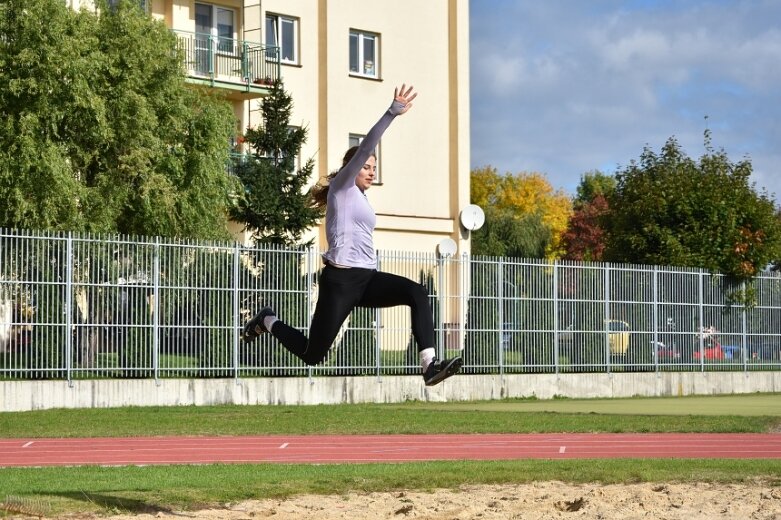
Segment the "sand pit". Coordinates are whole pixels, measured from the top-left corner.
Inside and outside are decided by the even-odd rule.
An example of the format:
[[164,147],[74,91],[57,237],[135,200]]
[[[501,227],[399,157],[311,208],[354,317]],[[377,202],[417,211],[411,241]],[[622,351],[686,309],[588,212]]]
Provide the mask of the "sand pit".
[[288,520],[385,519],[478,520],[535,519],[603,519],[608,520],[645,518],[674,520],[715,519],[743,519],[781,520],[781,488],[764,483],[750,484],[684,484],[650,483],[619,485],[584,484],[575,485],[558,482],[539,482],[530,484],[465,486],[457,490],[437,490],[432,492],[402,491],[375,493],[353,493],[337,496],[306,495],[283,500],[276,499],[254,500],[227,505],[223,508],[196,511],[112,516],[114,520],[159,518],[170,519],[194,518],[208,520],[284,519]]

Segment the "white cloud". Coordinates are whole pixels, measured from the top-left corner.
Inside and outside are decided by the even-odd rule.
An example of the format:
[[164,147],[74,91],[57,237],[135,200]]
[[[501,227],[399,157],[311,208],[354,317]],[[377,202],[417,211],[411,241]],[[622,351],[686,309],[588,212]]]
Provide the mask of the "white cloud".
[[707,125],[712,129],[714,146],[725,149],[733,162],[749,155],[755,170],[754,181],[781,196],[781,183],[776,175],[781,159],[776,149],[781,141],[781,92],[781,29],[776,28],[781,17],[781,2],[770,0],[664,2],[637,10],[635,3],[615,0],[523,2],[500,0],[471,0],[472,38],[472,146],[473,166],[490,164],[502,171],[545,171],[554,186],[573,192],[583,172],[636,159],[646,144],[657,151],[669,137],[675,136],[689,156],[698,157],[703,153],[703,132]]

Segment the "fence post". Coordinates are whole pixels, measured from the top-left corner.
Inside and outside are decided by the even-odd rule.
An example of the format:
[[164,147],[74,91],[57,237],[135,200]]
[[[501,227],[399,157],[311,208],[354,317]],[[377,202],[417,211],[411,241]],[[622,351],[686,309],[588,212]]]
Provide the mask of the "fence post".
[[504,332],[504,293],[503,289],[504,285],[504,268],[503,257],[499,257],[498,280],[498,292],[497,296],[498,306],[498,345],[499,353],[498,357],[499,367],[499,373],[502,377],[504,374],[504,346],[503,342]]
[[438,272],[437,289],[438,324],[437,322],[438,332],[437,342],[439,346],[440,354],[440,359],[445,359],[447,356],[445,341],[444,326],[444,316],[445,308],[443,291],[444,293],[444,267],[446,260],[442,255],[436,254],[436,263]]
[[[381,367],[382,369],[381,356],[382,345],[381,342],[381,324],[382,316],[381,309],[377,308],[374,312],[375,346],[375,369],[378,382],[381,381]],[[381,270],[382,255],[378,254],[377,257],[377,267],[378,271]]]
[[660,375],[659,353],[658,336],[658,270],[657,266],[653,266],[653,271],[652,275],[653,279],[653,304],[652,308],[653,322],[653,344],[652,344],[655,369],[658,378]]
[[[744,301],[741,311],[742,333],[742,350],[743,368],[745,377],[748,377],[748,367],[747,356],[748,352],[747,345],[747,339],[746,306]],[[741,291],[744,296],[746,292],[745,280],[741,284]]]
[[159,286],[160,278],[160,241],[159,237],[155,237],[153,261],[153,308],[152,331],[153,350],[152,357],[154,378],[157,385],[160,385],[159,362],[159,328],[160,296]]
[[68,232],[66,240],[66,276],[65,299],[65,349],[66,377],[69,387],[73,387],[72,368],[73,364],[72,353],[73,341],[72,328],[72,317],[73,267],[73,243],[72,232]]
[[239,244],[237,241],[234,245],[233,278],[233,359],[235,383],[239,385],[239,354],[240,332],[239,293],[239,285],[240,281],[239,276],[240,255]]
[[700,357],[700,371],[704,372],[705,363],[704,340],[704,307],[703,270],[700,268],[698,275],[698,319],[699,323],[698,330],[698,338]]
[[556,373],[558,374],[558,359],[560,347],[560,339],[559,330],[560,326],[559,321],[559,315],[558,308],[559,310],[558,291],[558,261],[554,259],[553,268],[552,293],[553,299],[553,311],[554,347],[554,361],[556,369]]
[[604,329],[605,334],[604,339],[606,357],[605,364],[606,373],[611,375],[611,361],[610,338],[610,334],[609,330],[610,322],[610,264],[605,264],[604,289],[604,310],[605,314]]

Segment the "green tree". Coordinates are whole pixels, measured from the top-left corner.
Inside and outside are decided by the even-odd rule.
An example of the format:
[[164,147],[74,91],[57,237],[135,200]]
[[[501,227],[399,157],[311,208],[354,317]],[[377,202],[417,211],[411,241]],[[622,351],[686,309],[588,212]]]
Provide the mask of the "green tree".
[[611,197],[615,190],[617,182],[616,177],[604,173],[597,170],[593,170],[582,175],[579,184],[576,189],[576,195],[573,202],[575,207],[592,202],[600,195],[607,199]]
[[60,0],[7,0],[0,21],[0,110],[3,114],[0,131],[0,225],[10,227],[210,238],[227,237],[227,211],[232,184],[225,172],[229,139],[235,132],[235,119],[228,104],[187,85],[175,34],[140,10],[137,2],[122,1],[112,10],[101,0],[96,11],[72,11]]
[[[486,209],[486,221],[489,226],[494,220],[493,237],[487,237],[488,231],[474,233],[477,244],[477,250],[472,250],[477,254],[488,254],[506,256],[514,256],[519,253],[523,256],[545,257],[558,258],[562,253],[560,239],[567,226],[568,219],[572,211],[571,200],[560,190],[554,190],[543,174],[534,172],[500,175],[495,168],[488,166],[471,171],[470,200]],[[545,239],[542,253],[536,251],[536,244]],[[491,244],[488,249],[481,249],[487,244]],[[518,248],[520,243],[524,243],[524,247]],[[499,243],[506,239],[511,242]]]
[[520,258],[543,258],[547,247],[551,240],[551,229],[544,224],[541,216],[537,213],[529,214],[518,217],[508,210],[503,210],[490,206],[485,209],[486,218],[484,226],[472,234],[472,253],[478,255],[496,256]]
[[308,193],[303,188],[310,182],[315,162],[310,158],[301,169],[295,169],[302,145],[306,142],[307,129],[303,127],[290,127],[290,121],[293,107],[292,98],[284,89],[282,83],[278,82],[272,86],[270,95],[261,102],[262,127],[246,131],[245,140],[254,152],[246,161],[237,167],[236,174],[244,188],[243,193],[237,200],[231,212],[234,219],[245,224],[257,242],[266,244],[297,245],[303,233],[314,225],[322,215],[321,211],[311,205]]
[[739,279],[750,278],[766,267],[773,259],[781,257],[781,224],[776,215],[775,203],[765,191],[758,193],[749,180],[753,166],[748,158],[733,164],[723,150],[715,151],[710,145],[710,133],[705,131],[706,153],[697,161],[688,158],[674,138],[669,139],[658,155],[647,147],[639,159],[618,173],[616,190],[610,200],[610,218],[606,220],[608,235],[605,259],[609,261],[699,267],[729,275]]

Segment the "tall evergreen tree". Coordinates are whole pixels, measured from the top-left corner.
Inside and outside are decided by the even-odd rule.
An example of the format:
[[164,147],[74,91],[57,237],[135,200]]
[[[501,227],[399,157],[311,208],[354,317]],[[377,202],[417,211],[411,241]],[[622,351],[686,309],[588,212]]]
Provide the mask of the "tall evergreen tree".
[[236,168],[236,174],[244,188],[231,212],[234,219],[245,224],[259,243],[283,245],[295,245],[299,243],[304,232],[316,224],[323,213],[311,205],[308,194],[303,188],[310,182],[315,162],[310,158],[300,170],[296,168],[302,145],[306,142],[307,131],[306,127],[291,127],[290,122],[293,106],[292,98],[284,89],[279,81],[272,88],[269,96],[261,102],[262,127],[247,129],[245,140],[253,151],[252,155]]

